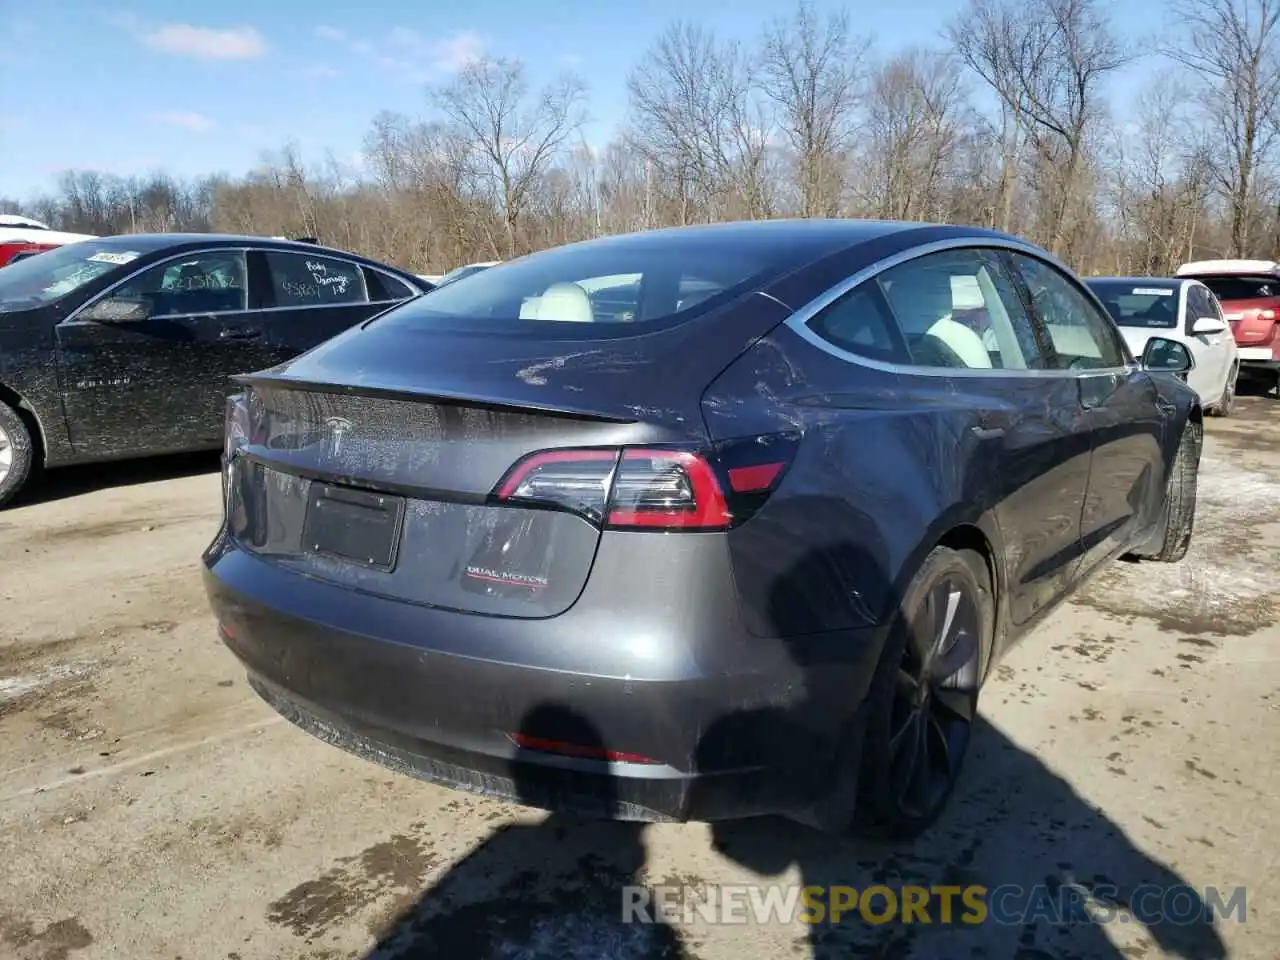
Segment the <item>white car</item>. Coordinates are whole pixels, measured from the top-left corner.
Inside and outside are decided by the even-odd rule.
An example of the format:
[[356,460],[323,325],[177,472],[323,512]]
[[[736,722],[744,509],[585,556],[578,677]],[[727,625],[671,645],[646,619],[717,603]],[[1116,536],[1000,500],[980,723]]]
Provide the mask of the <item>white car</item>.
[[1187,375],[1187,382],[1198,394],[1205,410],[1220,416],[1229,415],[1234,401],[1240,360],[1236,343],[1217,298],[1203,282],[1192,279],[1090,277],[1085,281],[1106,307],[1135,356],[1141,356],[1148,340],[1155,336],[1175,340],[1186,345],[1195,363]]

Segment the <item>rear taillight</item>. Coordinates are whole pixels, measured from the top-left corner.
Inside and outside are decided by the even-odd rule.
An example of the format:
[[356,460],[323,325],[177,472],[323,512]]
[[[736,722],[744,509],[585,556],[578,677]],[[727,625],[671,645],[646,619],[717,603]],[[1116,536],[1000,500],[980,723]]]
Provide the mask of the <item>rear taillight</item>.
[[540,451],[519,460],[493,492],[498,501],[572,510],[608,528],[678,531],[724,530],[748,518],[777,486],[794,452],[796,439],[776,437],[737,441],[707,452],[666,446]]
[[1276,317],[1276,313],[1272,310],[1264,309],[1259,311],[1259,317],[1264,320],[1274,320]]
[[227,397],[224,409],[224,447],[223,452],[225,460],[229,462],[239,450],[248,444],[250,427],[248,405],[244,394],[234,394]]

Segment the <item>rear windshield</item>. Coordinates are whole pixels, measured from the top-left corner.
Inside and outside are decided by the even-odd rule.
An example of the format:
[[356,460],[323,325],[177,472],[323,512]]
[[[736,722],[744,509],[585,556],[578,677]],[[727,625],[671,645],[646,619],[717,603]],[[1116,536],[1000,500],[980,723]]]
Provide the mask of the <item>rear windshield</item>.
[[1194,278],[1204,283],[1222,301],[1259,299],[1280,296],[1280,278],[1262,275],[1258,276],[1229,275],[1225,276],[1203,276]]
[[683,320],[734,299],[777,270],[779,258],[755,250],[727,252],[721,243],[687,243],[638,234],[551,249],[463,276],[387,314],[384,322],[415,327],[481,328],[508,331],[555,329],[556,336],[578,332],[590,337],[625,335]]
[[1166,286],[1125,283],[1092,282],[1088,284],[1106,307],[1113,320],[1120,326],[1150,328],[1173,328],[1177,326],[1178,296],[1178,287],[1174,285]]

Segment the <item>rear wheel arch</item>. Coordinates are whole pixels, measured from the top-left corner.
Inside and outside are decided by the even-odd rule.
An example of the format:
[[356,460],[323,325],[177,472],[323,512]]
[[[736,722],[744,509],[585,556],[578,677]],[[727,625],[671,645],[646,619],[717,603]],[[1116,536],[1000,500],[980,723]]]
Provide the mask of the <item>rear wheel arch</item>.
[[997,560],[997,554],[991,538],[979,525],[971,523],[961,523],[948,530],[934,546],[946,547],[958,551],[970,551],[979,555],[985,563],[992,592],[991,602],[993,616],[992,635],[984,638],[985,646],[982,655],[980,676],[984,680],[992,660],[997,638],[1003,625],[1003,618],[1001,614],[1001,602],[1004,596],[1003,572]]
[[34,447],[36,468],[43,464],[47,455],[48,446],[43,422],[34,407],[18,392],[0,382],[0,402],[14,410],[27,427]]
[[985,647],[982,660],[982,675],[984,679],[1006,621],[1002,609],[1005,592],[1004,570],[999,560],[1001,553],[1001,543],[998,530],[989,514],[975,518],[952,515],[944,518],[931,529],[898,572],[898,580],[894,588],[893,596],[899,600],[930,554],[938,547],[946,547],[958,551],[969,550],[979,555],[985,563],[992,591],[993,624],[992,635],[984,639]]

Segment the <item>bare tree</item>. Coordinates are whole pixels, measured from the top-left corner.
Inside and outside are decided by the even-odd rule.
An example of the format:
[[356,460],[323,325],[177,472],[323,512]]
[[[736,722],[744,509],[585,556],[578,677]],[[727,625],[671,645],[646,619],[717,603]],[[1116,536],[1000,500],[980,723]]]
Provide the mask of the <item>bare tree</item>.
[[743,177],[740,164],[745,137],[750,140],[751,97],[752,91],[749,64],[741,48],[736,43],[720,43],[710,31],[692,24],[676,22],[660,36],[628,78],[631,140],[674,193],[677,223],[721,219]]
[[567,74],[532,98],[522,62],[505,58],[483,58],[466,66],[453,81],[433,92],[433,101],[469,139],[479,178],[489,183],[501,205],[505,230],[505,256],[517,255],[517,228],[532,189],[556,159],[571,136],[581,128],[587,117],[584,111],[585,87],[579,78]]
[[802,216],[834,216],[839,211],[845,168],[845,154],[854,130],[869,39],[852,35],[847,10],[834,11],[822,20],[809,0],[801,0],[790,20],[775,19],[764,31],[761,56],[762,87],[779,110],[780,124],[793,153]]
[[1047,200],[1042,211],[1042,232],[1046,243],[1055,254],[1063,252],[1074,188],[1086,165],[1087,138],[1094,124],[1106,113],[1102,87],[1109,76],[1131,60],[1092,0],[1033,0],[1028,5],[1009,0],[972,0],[948,30],[958,54],[992,89],[1004,103],[1016,129],[1024,130],[1036,152]]
[[1185,30],[1178,43],[1165,47],[1168,56],[1191,69],[1201,81],[1203,111],[1227,158],[1213,164],[1214,178],[1230,204],[1232,256],[1245,256],[1250,245],[1250,212],[1257,199],[1255,192],[1260,169],[1270,162],[1276,142],[1280,91],[1280,4],[1274,0],[1178,0],[1174,7]]
[[959,122],[963,95],[957,63],[932,51],[909,50],[889,60],[874,74],[869,98],[864,168],[871,181],[867,199],[878,216],[891,219],[940,218],[944,175],[960,140]]

